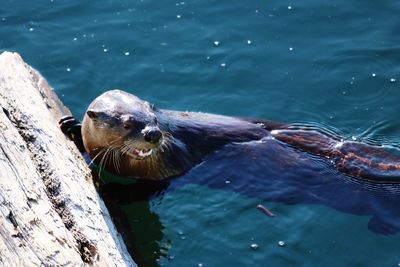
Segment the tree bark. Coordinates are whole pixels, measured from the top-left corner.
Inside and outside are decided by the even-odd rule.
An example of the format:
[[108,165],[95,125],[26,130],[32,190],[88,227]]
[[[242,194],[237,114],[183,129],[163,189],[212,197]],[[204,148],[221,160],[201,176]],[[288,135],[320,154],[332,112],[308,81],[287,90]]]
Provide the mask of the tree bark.
[[0,56],[0,261],[0,266],[81,266],[85,265],[106,266],[136,266],[126,249],[121,237],[117,231],[103,202],[95,190],[90,170],[74,144],[65,137],[58,127],[57,122],[62,115],[70,114],[69,110],[63,105],[46,81],[38,72],[25,63],[17,53],[4,52]]

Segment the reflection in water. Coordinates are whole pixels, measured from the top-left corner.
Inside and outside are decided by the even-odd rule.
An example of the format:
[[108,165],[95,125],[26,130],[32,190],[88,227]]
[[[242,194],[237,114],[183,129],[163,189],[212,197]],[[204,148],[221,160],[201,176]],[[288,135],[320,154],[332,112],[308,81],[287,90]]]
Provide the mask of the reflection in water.
[[211,188],[215,188],[238,193],[262,200],[288,204],[318,204],[327,206],[339,211],[356,215],[364,215],[369,217],[368,228],[374,233],[387,235],[397,233],[400,229],[400,211],[397,207],[400,199],[400,188],[396,185],[371,183],[344,175],[336,170],[329,160],[309,154],[291,147],[274,139],[265,139],[261,141],[233,144],[229,145],[207,157],[202,164],[198,165],[185,175],[168,182],[153,182],[139,181],[131,185],[109,184],[101,187],[101,193],[134,258],[140,266],[158,266],[160,257],[167,257],[169,245],[163,245],[163,232],[164,228],[158,215],[152,212],[149,199],[157,197],[157,201],[162,200],[162,194],[167,194],[189,183],[201,184]]
[[163,227],[157,214],[151,211],[149,199],[156,196],[159,196],[170,183],[166,182],[136,181],[134,183],[125,185],[114,183],[100,184],[98,191],[105,202],[116,225],[124,240],[128,250],[134,259],[138,266],[159,266],[158,261],[161,256],[167,256],[167,249],[161,245],[163,238]]

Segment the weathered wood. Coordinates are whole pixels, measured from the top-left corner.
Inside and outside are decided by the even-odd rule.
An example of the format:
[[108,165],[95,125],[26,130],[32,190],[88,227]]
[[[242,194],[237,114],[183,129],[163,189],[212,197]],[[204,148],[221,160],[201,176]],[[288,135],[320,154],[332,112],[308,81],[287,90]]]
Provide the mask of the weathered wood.
[[135,266],[120,236],[117,232],[105,206],[95,189],[90,171],[74,144],[67,139],[58,128],[57,121],[64,114],[69,114],[69,110],[63,106],[44,78],[36,71],[25,63],[17,53],[4,52],[0,56],[0,258],[0,266],[80,266],[90,264],[98,266]]

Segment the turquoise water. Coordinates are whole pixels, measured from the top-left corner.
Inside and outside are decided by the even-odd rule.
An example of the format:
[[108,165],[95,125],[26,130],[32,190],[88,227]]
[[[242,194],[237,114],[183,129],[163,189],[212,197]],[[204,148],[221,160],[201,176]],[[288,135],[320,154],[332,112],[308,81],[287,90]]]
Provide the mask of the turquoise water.
[[[89,102],[102,92],[112,88],[121,88],[154,103],[161,108],[209,112],[234,116],[255,117],[291,123],[309,124],[369,143],[385,145],[394,149],[400,147],[400,74],[400,34],[399,26],[400,2],[392,0],[374,1],[319,1],[315,0],[297,1],[135,1],[21,1],[2,0],[0,7],[0,50],[15,50],[44,75],[76,117],[81,118]],[[186,175],[167,192],[148,201],[130,201],[120,204],[125,222],[134,232],[126,233],[134,258],[143,266],[395,266],[400,263],[400,234],[396,232],[389,235],[379,234],[368,226],[372,215],[345,209],[347,204],[360,203],[364,200],[356,194],[358,184],[347,186],[338,181],[336,203],[331,199],[314,203],[307,201],[288,201],[293,193],[282,180],[249,190],[213,185],[210,180],[222,181],[223,175],[237,175],[241,185],[248,185],[264,174],[262,167],[236,169],[217,155],[212,162]],[[400,196],[396,195],[386,202],[372,193],[365,205],[369,208],[376,204],[370,199],[378,199],[376,209],[391,219],[398,218]],[[254,207],[260,203],[272,210],[276,217],[267,217]],[[285,196],[285,202],[274,195]],[[324,191],[323,182],[318,189]]]

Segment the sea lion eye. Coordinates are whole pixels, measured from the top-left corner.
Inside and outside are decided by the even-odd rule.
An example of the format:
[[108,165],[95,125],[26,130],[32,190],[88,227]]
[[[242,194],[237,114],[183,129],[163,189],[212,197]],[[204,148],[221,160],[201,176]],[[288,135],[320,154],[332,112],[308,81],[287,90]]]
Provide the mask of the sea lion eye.
[[123,128],[127,130],[128,130],[132,129],[133,125],[132,122],[126,121],[128,122],[124,122],[123,124]]

